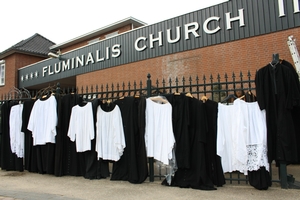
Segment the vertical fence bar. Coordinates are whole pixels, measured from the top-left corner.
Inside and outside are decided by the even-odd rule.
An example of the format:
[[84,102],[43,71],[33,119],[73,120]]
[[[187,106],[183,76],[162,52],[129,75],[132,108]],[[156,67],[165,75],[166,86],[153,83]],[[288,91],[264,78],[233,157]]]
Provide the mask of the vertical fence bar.
[[[154,160],[153,158],[149,158],[149,178],[150,182],[154,182]],[[151,88],[152,82],[151,84],[151,79],[150,79],[151,77],[150,72],[147,76],[147,96],[148,98],[151,97]]]
[[199,87],[199,78],[197,74],[196,79],[196,87],[197,95],[197,99],[199,99],[200,98],[199,93],[200,92]]
[[189,91],[192,95],[192,77],[190,75],[189,80]]
[[185,93],[185,77],[183,75],[182,82],[182,92]]
[[172,91],[172,81],[170,76],[169,81],[169,92],[171,95]]
[[56,89],[56,94],[59,95],[61,91],[60,84],[58,81]]

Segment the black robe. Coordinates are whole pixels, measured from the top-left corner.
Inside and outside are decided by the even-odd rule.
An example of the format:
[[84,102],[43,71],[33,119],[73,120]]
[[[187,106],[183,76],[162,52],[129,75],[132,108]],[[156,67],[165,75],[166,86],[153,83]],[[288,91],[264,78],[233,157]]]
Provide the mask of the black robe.
[[139,125],[138,112],[140,100],[139,98],[131,97],[124,97],[123,99],[119,99],[113,102],[119,106],[121,112],[124,131],[124,135],[125,139],[126,147],[119,161],[113,163],[113,168],[112,173],[111,180],[124,180],[128,181],[132,183],[142,183],[147,177],[147,164],[145,143],[144,136],[144,131],[139,130]]
[[207,143],[205,147],[205,148],[207,163],[208,168],[207,169],[208,175],[212,181],[214,185],[219,186],[221,186],[225,184],[225,180],[224,173],[222,167],[220,155],[219,157],[216,152],[217,146],[216,148],[217,134],[217,121],[218,107],[218,103],[210,100],[208,100],[204,103],[205,107],[205,113],[207,120]]
[[188,97],[184,94],[177,95],[173,94],[169,95],[166,95],[166,97],[171,105],[172,105],[172,122],[174,135],[176,143],[175,155],[178,168],[190,168],[190,151],[191,149],[189,140],[190,140],[189,126],[190,121],[189,116],[189,100],[187,100],[191,97]]
[[23,165],[23,158],[18,158],[16,154],[11,152],[10,139],[10,135],[9,120],[11,107],[17,104],[18,102],[13,101],[9,101],[4,103],[1,107],[1,142],[0,146],[1,156],[1,166],[0,166],[2,170],[13,171],[22,171],[24,170]]
[[33,140],[32,133],[31,131],[27,129],[28,124],[31,111],[34,104],[34,100],[30,100],[32,99],[24,101],[23,105],[22,122],[22,132],[24,132],[25,138],[25,145],[24,150],[25,148],[24,156],[25,154],[25,160],[24,165],[25,163],[25,169],[29,171],[30,172],[38,172],[37,167],[37,157],[36,159],[37,153],[36,146],[33,146]]
[[298,161],[298,155],[297,151],[298,146],[296,136],[299,133],[295,131],[295,127],[292,112],[295,106],[299,106],[300,99],[300,95],[298,88],[299,81],[295,77],[292,70],[288,67],[279,63],[276,66],[268,65],[258,70],[255,79],[257,100],[261,110],[266,109],[267,135],[268,159],[270,163],[274,160],[287,163],[293,163]]
[[68,136],[67,137],[72,107],[82,102],[82,98],[76,94],[68,94],[58,99],[60,99],[58,102],[58,121],[56,141],[55,171],[55,175],[58,176],[68,175],[73,176],[84,176],[85,172],[85,163],[84,156],[82,152],[76,152],[76,143],[70,140]]
[[[99,179],[106,178],[110,176],[109,169],[109,162],[102,159],[97,160],[97,153],[95,149],[96,143],[96,133],[95,131],[95,136],[93,140],[91,142],[91,150],[83,152],[85,161],[85,171],[84,178],[89,179]],[[96,115],[98,106],[101,106],[111,108],[102,103],[99,99],[94,99],[92,102],[93,109],[94,125],[94,130],[96,130]]]
[[[208,170],[205,151],[206,150],[207,136],[206,125],[205,108],[202,102],[194,98],[186,97],[188,100],[188,109],[189,113],[188,120],[189,118],[188,137],[188,141],[181,141],[183,140],[176,141],[176,145],[181,142],[188,143],[189,151],[189,159],[190,163],[188,168],[178,168],[171,182],[171,186],[176,186],[184,188],[190,188],[204,190],[215,190],[212,180],[208,174]],[[166,180],[164,180],[162,184],[167,185]]]
[[[47,143],[43,145],[37,145],[35,146],[36,150],[36,154],[37,168],[38,173],[43,174],[52,174],[53,176],[55,169],[55,154],[56,144],[54,143]],[[43,101],[47,100],[50,96],[50,95],[45,98],[39,100]],[[56,97],[55,96],[57,102],[57,95]],[[43,113],[46,114],[48,113]]]

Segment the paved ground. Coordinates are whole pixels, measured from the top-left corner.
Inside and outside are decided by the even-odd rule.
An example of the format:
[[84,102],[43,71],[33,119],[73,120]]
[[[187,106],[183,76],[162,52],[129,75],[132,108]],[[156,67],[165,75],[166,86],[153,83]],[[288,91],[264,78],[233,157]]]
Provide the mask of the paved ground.
[[[0,170],[0,200],[26,199],[35,200],[70,200],[85,199],[89,200],[98,199],[110,199],[135,200],[133,199],[154,200],[166,199],[173,200],[186,199],[190,200],[197,199],[222,199],[226,200],[241,199],[253,199],[257,200],[261,199],[265,200],[270,199],[274,200],[279,199],[300,199],[300,189],[282,189],[278,183],[273,183],[272,187],[265,191],[259,191],[248,185],[244,184],[231,184],[227,183],[225,186],[221,187],[214,191],[205,191],[162,186],[161,181],[157,179],[153,182],[146,181],[142,184],[133,184],[123,181],[110,181],[109,179],[93,180],[88,180],[81,177],[70,177],[72,176],[57,177],[50,175],[44,175],[26,172],[16,172]],[[300,181],[300,165],[288,166],[288,173],[293,174],[296,180]],[[277,174],[276,169],[272,174]]]

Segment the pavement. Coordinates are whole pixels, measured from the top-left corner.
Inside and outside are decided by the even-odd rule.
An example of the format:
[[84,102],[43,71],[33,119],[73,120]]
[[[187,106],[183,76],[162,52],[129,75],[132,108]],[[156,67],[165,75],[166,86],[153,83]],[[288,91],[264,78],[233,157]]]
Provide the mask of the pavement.
[[[69,176],[57,177],[51,175],[32,173],[26,171],[20,172],[0,170],[0,200],[15,200],[19,199],[30,200],[94,200],[102,199],[115,200],[119,199],[126,200],[133,200],[137,199],[150,200],[158,200],[162,199],[177,200],[186,199],[190,200],[197,199],[222,199],[226,200],[241,199],[253,199],[257,200],[261,199],[266,200],[270,199],[274,200],[279,199],[300,199],[300,189],[282,189],[279,183],[274,182],[268,190],[258,190],[245,183],[239,183],[234,182],[231,184],[227,181],[223,187],[218,187],[217,190],[207,191],[174,187],[169,187],[161,185],[161,180],[156,177],[154,183],[147,180],[141,184],[134,184],[124,181],[110,181],[109,179],[91,180],[80,177]],[[292,174],[296,181],[300,181],[300,165],[290,165],[287,170],[288,174]],[[273,176],[277,176],[278,170],[273,170]]]

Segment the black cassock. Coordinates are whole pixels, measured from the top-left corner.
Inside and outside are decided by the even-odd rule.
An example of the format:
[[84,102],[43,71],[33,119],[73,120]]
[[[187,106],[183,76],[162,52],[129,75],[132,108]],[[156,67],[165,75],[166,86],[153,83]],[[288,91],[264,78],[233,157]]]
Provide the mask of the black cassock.
[[[83,152],[85,161],[85,173],[84,178],[89,179],[100,179],[109,177],[109,162],[102,159],[97,160],[97,153],[95,149],[96,143],[96,138],[97,136],[95,131],[95,136],[93,140],[91,142],[91,150]],[[96,118],[97,110],[98,106],[100,106],[106,111],[110,109],[112,107],[103,104],[99,99],[95,99],[93,100],[92,101],[93,110],[94,124],[94,130],[96,130]]]
[[[187,106],[180,106],[181,108],[185,108],[188,110],[181,110],[179,109],[176,113],[180,115],[180,113],[187,113],[186,117],[182,115],[183,119],[178,119],[179,116],[173,117],[173,120],[177,118],[177,121],[184,120],[182,121],[189,120],[186,122],[182,122],[181,125],[188,125],[188,129],[187,132],[181,132],[181,134],[185,134],[180,137],[176,134],[180,133],[180,131],[174,131],[175,139],[180,138],[176,140],[176,159],[178,154],[179,156],[184,155],[188,156],[188,159],[179,159],[184,163],[188,161],[189,162],[188,167],[178,167],[178,168],[171,182],[171,186],[176,186],[184,188],[189,188],[205,190],[215,190],[214,185],[211,178],[208,174],[208,169],[206,157],[206,152],[207,138],[205,108],[202,101],[197,99],[188,97],[182,95],[177,98],[187,98],[183,102],[187,103]],[[172,97],[167,97],[172,105]],[[174,124],[173,124],[173,128],[181,128]],[[162,184],[167,186],[166,180],[164,180]],[[182,148],[177,148],[178,146]],[[186,149],[188,146],[188,150]],[[181,153],[181,149],[183,152]]]
[[27,128],[30,116],[31,111],[34,104],[34,100],[30,99],[26,100],[25,100],[23,104],[22,123],[22,132],[24,132],[25,138],[25,151],[24,153],[25,157],[25,161],[24,163],[25,169],[29,171],[30,172],[38,172],[37,165],[37,153],[36,146],[33,146],[33,141],[32,132],[29,130]]
[[113,102],[119,106],[121,112],[124,131],[124,135],[126,144],[123,154],[118,161],[113,163],[113,169],[112,173],[111,180],[124,180],[128,181],[132,183],[140,183],[144,182],[148,175],[147,160],[145,144],[144,135],[144,128],[140,128],[139,124],[141,124],[140,120],[142,120],[146,117],[138,114],[145,113],[145,107],[139,105],[144,103],[145,99],[143,97],[142,99],[133,97],[124,97],[123,99],[119,99]]
[[18,103],[13,101],[9,101],[4,103],[1,107],[1,132],[0,157],[0,166],[2,170],[12,171],[23,171],[23,158],[19,158],[15,155],[17,154],[12,153],[10,145],[10,136],[9,119],[11,107],[17,104]]
[[69,137],[67,136],[72,107],[82,102],[82,98],[76,94],[68,94],[58,99],[58,121],[56,141],[55,170],[55,175],[58,176],[68,175],[73,176],[84,176],[85,172],[85,162],[83,153],[76,151],[76,143],[71,141]]
[[208,132],[207,136],[206,151],[206,155],[208,175],[213,182],[215,186],[221,186],[225,184],[225,180],[224,173],[222,167],[220,155],[219,157],[216,152],[217,146],[216,148],[217,134],[217,121],[218,107],[218,103],[214,101],[208,100],[204,103],[206,113],[205,113],[207,120],[207,132]]
[[266,109],[267,135],[268,159],[270,163],[274,160],[281,162],[293,163],[298,161],[298,148],[297,139],[299,132],[295,130],[296,125],[294,124],[295,118],[294,120],[293,110],[299,106],[300,95],[299,88],[299,81],[295,75],[295,72],[289,67],[283,64],[279,63],[273,67],[270,63],[257,71],[255,79],[257,100],[261,110]]
[[184,94],[174,95],[176,94],[172,94],[170,95],[166,95],[166,97],[172,106],[172,122],[174,135],[176,143],[175,155],[178,168],[190,168],[190,153],[191,149],[190,144],[189,138],[190,140],[189,126],[190,121],[189,114],[190,114],[189,109],[189,98],[191,97],[188,97]]

